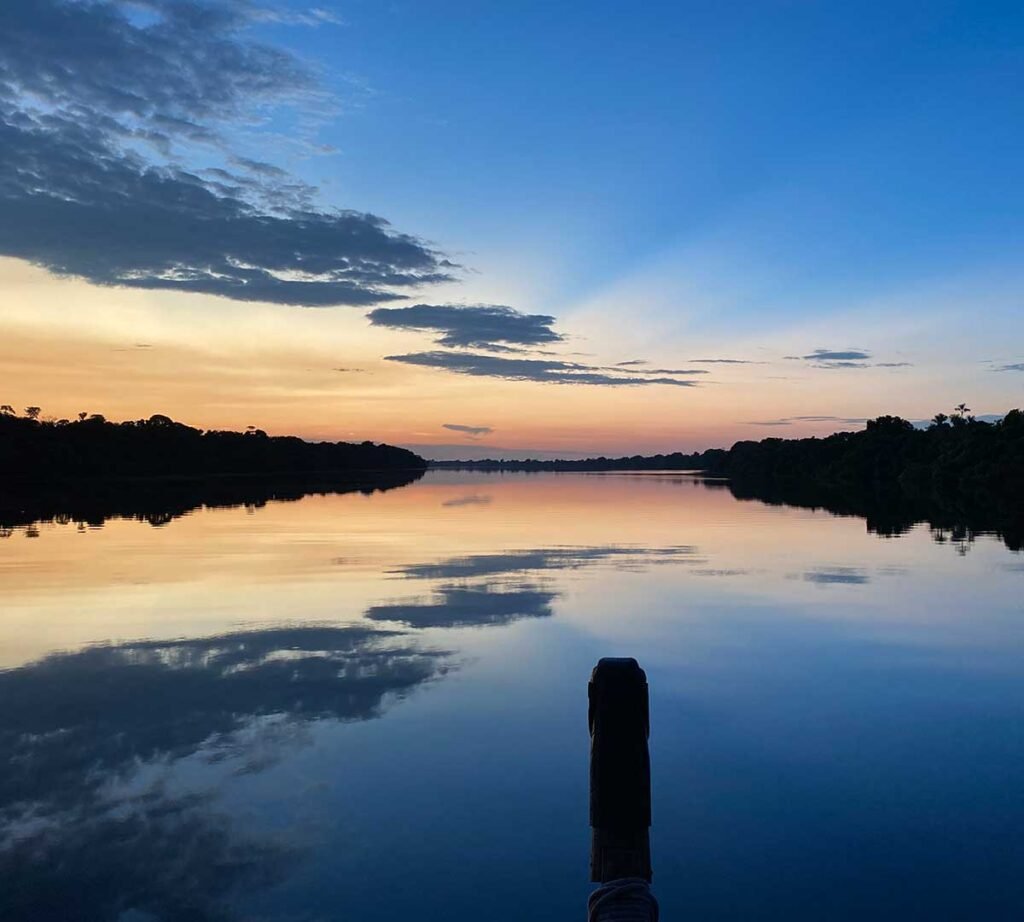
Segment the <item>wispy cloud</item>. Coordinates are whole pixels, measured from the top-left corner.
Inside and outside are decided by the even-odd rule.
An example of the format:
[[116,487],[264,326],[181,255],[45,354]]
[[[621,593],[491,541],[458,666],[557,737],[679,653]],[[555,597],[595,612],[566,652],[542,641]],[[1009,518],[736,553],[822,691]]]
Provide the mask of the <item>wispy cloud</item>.
[[1012,363],[1008,364],[1004,364],[996,367],[992,370],[999,371],[1009,371],[1024,372],[1024,363]]
[[841,351],[817,349],[806,355],[786,358],[799,358],[808,361],[841,361],[846,360],[861,361],[866,360],[871,358],[871,353],[860,350],[845,350]]
[[439,345],[460,348],[483,348],[493,351],[517,351],[501,345],[532,346],[560,342],[565,338],[551,328],[555,322],[553,315],[525,314],[505,305],[442,305],[419,304],[406,307],[374,309],[367,314],[372,325],[396,329],[433,332],[442,334],[434,340]]
[[[144,0],[130,6],[145,17],[128,16],[129,3],[35,0],[0,6],[0,254],[29,261],[59,274],[82,277],[96,284],[205,293],[233,298],[312,306],[370,304],[400,298],[402,289],[451,279],[454,265],[417,238],[393,231],[385,220],[369,213],[317,209],[313,189],[272,165],[230,152],[226,129],[252,124],[254,115],[279,106],[311,112],[329,104],[312,71],[292,53],[255,41],[247,27],[267,17],[268,9],[249,2]],[[192,171],[181,164],[198,147],[225,164]],[[311,10],[290,20],[311,24],[331,17]]]
[[834,370],[839,369],[892,368],[910,367],[912,363],[904,361],[894,362],[871,362],[872,354],[866,350],[856,349],[833,350],[825,349],[816,349],[809,353],[802,355],[790,355],[783,357],[788,360],[806,362],[813,368]]
[[733,365],[756,364],[766,364],[766,362],[760,361],[738,359],[726,358],[699,358],[688,360],[692,363],[697,364],[726,364]]
[[662,385],[685,387],[697,387],[697,382],[675,377],[642,377],[634,375],[620,376],[608,373],[603,368],[565,361],[499,357],[474,353],[433,351],[427,352],[385,356],[386,360],[411,365],[441,369],[464,375],[533,382],[598,386],[639,386]]
[[477,438],[489,435],[493,433],[494,429],[488,426],[478,426],[444,423],[442,428],[452,431],[468,434],[471,438]]
[[811,416],[798,416],[758,421],[746,421],[743,425],[768,426],[788,426],[805,422],[816,423],[833,423],[854,425],[866,423],[866,418],[851,418],[826,415]]
[[606,370],[617,370],[627,374],[666,375],[678,375],[682,376],[699,375],[705,375],[711,373],[704,369],[684,369],[660,368],[625,369],[617,365],[609,368]]

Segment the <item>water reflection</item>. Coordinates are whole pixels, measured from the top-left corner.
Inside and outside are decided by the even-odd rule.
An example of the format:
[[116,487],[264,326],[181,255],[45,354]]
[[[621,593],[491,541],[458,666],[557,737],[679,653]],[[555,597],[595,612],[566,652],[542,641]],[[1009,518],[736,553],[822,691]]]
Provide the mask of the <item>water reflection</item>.
[[34,823],[17,832],[17,841],[0,844],[0,916],[10,920],[60,920],[64,922],[139,922],[186,919],[202,922],[236,918],[229,899],[244,887],[265,887],[285,878],[299,855],[289,845],[239,833],[229,815],[216,809],[209,794],[170,795],[158,784],[138,795],[80,804],[52,824]]
[[273,502],[293,502],[313,494],[321,495],[355,493],[369,495],[409,485],[424,476],[422,471],[388,471],[384,472],[351,473],[337,477],[240,477],[99,481],[79,485],[19,486],[0,491],[0,537],[10,537],[19,526],[27,537],[38,537],[37,523],[78,524],[81,529],[101,527],[108,519],[130,519],[159,527],[202,507],[217,508],[246,507],[252,511]]
[[[615,546],[580,547],[574,546],[516,550],[498,554],[478,554],[447,558],[436,562],[407,564],[391,570],[391,574],[408,579],[438,581],[432,597],[371,606],[365,615],[373,621],[396,622],[414,628],[507,624],[520,619],[552,616],[552,604],[562,593],[551,586],[550,577],[553,571],[569,571],[602,564],[621,570],[638,572],[650,564],[671,562],[692,564],[706,562],[693,546],[647,547]],[[536,582],[522,582],[528,577]]]
[[841,566],[828,568],[822,567],[807,571],[802,575],[805,581],[824,585],[837,584],[863,585],[869,582],[870,578],[864,571],[858,568]]
[[469,495],[454,497],[443,501],[440,505],[444,508],[451,508],[471,506],[483,506],[490,505],[493,501],[493,497],[486,494],[467,494]]
[[519,619],[548,617],[552,615],[552,603],[559,594],[553,591],[529,587],[507,590],[490,585],[477,587],[441,586],[434,597],[427,601],[374,605],[367,612],[367,617],[375,621],[397,622],[412,627],[454,627],[507,624]]
[[1019,502],[993,497],[990,502],[964,506],[962,499],[946,499],[940,494],[917,495],[896,489],[869,492],[849,486],[836,485],[829,487],[793,481],[785,484],[750,481],[741,482],[707,478],[700,481],[709,489],[728,490],[736,499],[757,501],[773,505],[825,510],[835,515],[865,518],[868,531],[882,537],[900,537],[921,523],[927,523],[936,542],[953,544],[962,555],[978,537],[992,535],[1002,540],[1009,549],[1016,551],[1024,550],[1024,509]]
[[[159,527],[201,508],[245,507],[252,512],[274,502],[296,502],[305,496],[356,493],[368,495],[410,485],[424,476],[422,470],[348,474],[341,480],[318,478],[225,478],[178,480],[91,482],[87,488],[62,486],[9,489],[0,494],[0,539],[19,534],[31,538],[40,537],[38,523],[77,524],[80,530],[100,527],[109,519],[135,520]],[[951,544],[963,555],[979,536],[996,536],[1012,551],[1024,550],[1024,509],[1018,503],[999,500],[967,506],[939,494],[919,495],[893,489],[872,492],[841,485],[736,481],[699,475],[646,473],[636,476],[682,487],[699,485],[706,489],[727,491],[738,500],[827,511],[834,515],[864,518],[868,532],[887,538],[903,536],[916,526],[926,522],[936,543]],[[444,509],[475,508],[482,512],[494,502],[493,494],[475,491],[446,497],[438,504]],[[629,474],[601,475],[575,475],[592,480],[627,479]]]
[[7,882],[0,897],[0,918],[106,919],[130,908],[165,919],[226,917],[221,901],[241,884],[266,884],[283,876],[294,857],[295,846],[240,833],[209,791],[175,792],[161,776],[147,780],[154,771],[198,756],[207,762],[229,761],[235,773],[258,772],[301,743],[301,727],[318,720],[359,721],[381,716],[388,704],[450,669],[446,652],[421,648],[402,633],[368,628],[311,626],[239,632],[189,640],[99,645],[75,652],[49,655],[38,662],[0,673],[0,750],[7,756],[0,775],[0,878]]
[[[167,529],[113,521],[94,533],[42,525],[43,539],[0,544],[0,661],[11,665],[0,680],[0,919],[361,919],[519,919],[524,897],[538,922],[574,918],[586,891],[586,677],[597,655],[636,654],[650,671],[656,718],[658,877],[667,916],[820,918],[823,894],[850,906],[876,882],[905,911],[910,888],[945,895],[919,904],[929,910],[972,900],[978,867],[957,870],[962,842],[988,841],[988,907],[1007,908],[1020,851],[1007,832],[1024,814],[1011,775],[1021,756],[1021,564],[997,541],[978,542],[963,559],[936,545],[928,528],[911,528],[899,542],[877,541],[858,520],[745,501],[688,477],[456,475],[445,471],[404,490],[320,493],[295,502],[252,493],[248,509],[216,507],[213,494]],[[102,513],[148,521],[159,509],[121,505]]]
[[556,570],[573,570],[598,563],[612,563],[621,568],[633,569],[658,562],[706,562],[698,556],[696,547],[686,545],[665,547],[605,546],[585,547],[559,547],[517,550],[498,554],[477,554],[445,559],[435,563],[408,564],[391,571],[404,577],[416,579],[445,579],[468,578]]
[[420,649],[402,633],[358,627],[293,627],[166,642],[143,642],[94,646],[76,652],[52,654],[37,662],[0,673],[0,748],[10,757],[0,774],[0,812],[38,815],[71,807],[95,793],[115,775],[131,774],[142,762],[183,758],[202,748],[209,753],[236,751],[243,733],[261,718],[281,718],[294,723],[321,719],[364,720],[380,715],[387,699],[398,697],[446,670],[445,653]]

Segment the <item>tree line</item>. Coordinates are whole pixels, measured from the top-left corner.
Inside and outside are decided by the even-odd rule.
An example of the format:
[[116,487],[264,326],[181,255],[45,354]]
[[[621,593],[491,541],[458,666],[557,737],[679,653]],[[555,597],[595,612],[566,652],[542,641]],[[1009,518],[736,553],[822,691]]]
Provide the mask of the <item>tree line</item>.
[[500,460],[432,462],[431,467],[458,467],[485,470],[532,471],[595,471],[698,470],[748,482],[801,482],[840,487],[896,487],[917,491],[955,491],[1024,497],[1024,413],[1014,408],[1000,420],[992,423],[976,419],[964,403],[949,414],[937,413],[926,427],[918,427],[902,417],[886,415],[868,421],[862,431],[836,433],[827,437],[795,439],[769,438],[757,441],[739,441],[728,449],[715,448],[700,452],[576,460]]
[[0,405],[0,473],[7,479],[41,481],[104,477],[198,476],[239,474],[277,475],[426,469],[426,462],[413,452],[387,444],[335,442],[309,442],[294,436],[273,437],[253,426],[244,431],[200,430],[159,414],[143,419],[111,423],[100,414],[79,413],[76,419],[43,420],[40,407],[30,406],[20,415],[9,405]]
[[776,438],[739,442],[721,456],[714,456],[705,468],[741,481],[797,482],[802,481],[838,487],[885,488],[897,487],[911,493],[954,493],[1024,501],[1024,414],[1018,409],[1011,410],[1000,420],[991,423],[975,419],[963,403],[950,415],[938,413],[924,429],[899,416],[882,416],[868,421],[862,431],[837,433],[828,437],[791,440]]

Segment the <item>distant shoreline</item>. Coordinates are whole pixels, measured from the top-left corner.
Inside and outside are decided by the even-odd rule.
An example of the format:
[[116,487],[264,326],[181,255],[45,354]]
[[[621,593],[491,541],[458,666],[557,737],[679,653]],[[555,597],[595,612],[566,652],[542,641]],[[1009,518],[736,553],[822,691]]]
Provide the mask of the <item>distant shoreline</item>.
[[767,489],[800,485],[857,493],[898,490],[917,497],[936,496],[947,502],[958,496],[976,501],[1024,504],[1024,413],[1015,408],[995,423],[976,419],[964,407],[952,416],[937,414],[927,428],[917,428],[910,421],[891,415],[869,420],[862,431],[837,433],[824,438],[785,439],[777,438],[738,442],[728,449],[711,449],[702,452],[587,459],[439,461],[428,462],[430,470],[461,470],[507,472],[689,472],[727,478],[748,488],[755,484]]

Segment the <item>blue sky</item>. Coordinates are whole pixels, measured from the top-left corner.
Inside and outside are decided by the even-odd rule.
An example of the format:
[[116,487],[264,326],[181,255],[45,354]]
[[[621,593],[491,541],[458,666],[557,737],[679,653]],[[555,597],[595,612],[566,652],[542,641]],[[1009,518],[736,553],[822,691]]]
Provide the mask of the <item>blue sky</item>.
[[541,259],[552,245],[565,251],[564,277],[551,300],[579,297],[664,249],[727,225],[743,230],[736,249],[755,248],[760,261],[784,261],[807,288],[865,289],[962,265],[1013,258],[1021,244],[1022,34],[1024,10],[1019,4],[915,3],[585,4],[525,2],[512,5],[468,3],[354,3],[338,10],[346,25],[282,36],[369,89],[362,93],[337,81],[338,94],[358,106],[322,132],[341,152],[332,162],[308,165],[336,181],[346,200],[501,263],[505,248]]
[[[218,331],[186,332],[218,321],[231,330],[272,326],[292,365],[320,362],[309,343],[329,343],[341,366],[377,375],[374,394],[434,400],[415,420],[392,413],[374,434],[415,444],[450,441],[451,425],[486,430],[493,445],[584,451],[633,444],[654,450],[751,436],[760,423],[784,421],[796,435],[886,411],[917,418],[966,399],[981,413],[1024,403],[1022,278],[1024,7],[1008,3],[611,3],[347,2],[301,3],[40,0],[38,6],[7,11],[8,29],[37,59],[0,42],[0,70],[16,89],[5,112],[56,110],[70,145],[85,110],[120,120],[86,153],[110,166],[126,149],[223,197],[237,194],[282,218],[272,243],[253,222],[226,244],[219,270],[203,266],[203,249],[236,232],[226,224],[204,244],[170,222],[163,243],[150,238],[156,219],[140,205],[108,249],[128,252],[116,266],[60,237],[60,221],[30,245],[0,237],[0,255],[43,267],[57,283],[73,277],[135,298],[77,312],[69,338],[96,343],[121,326],[127,339],[167,338],[153,346],[209,351]],[[558,331],[554,350],[512,338],[477,347],[472,357],[436,349],[438,328],[392,324],[393,334],[367,329],[368,310],[397,305],[506,305]],[[325,436],[345,433],[308,422],[334,413],[359,427],[367,388],[362,383],[297,386],[290,417],[282,394],[266,426]],[[0,321],[28,338],[53,329],[70,296],[62,289],[20,310],[0,271]],[[627,360],[686,370],[699,358],[740,358],[744,366],[704,365],[684,389],[656,381],[608,381]],[[103,57],[122,32],[123,80],[150,100],[130,112],[113,96]],[[168,405],[221,425],[229,422],[210,381],[207,395],[166,391]],[[817,350],[863,352],[853,365],[793,360]],[[32,223],[39,218],[25,170],[12,195]],[[75,79],[55,94],[36,77],[63,63]],[[503,359],[512,349],[532,361],[575,365],[510,367]],[[174,118],[202,127],[203,137],[167,127]],[[213,186],[212,165],[241,186]],[[359,212],[387,219],[382,236]],[[86,16],[73,28],[60,26],[69,10]],[[356,272],[344,241],[358,235]],[[303,226],[302,209],[328,216]],[[334,225],[334,207],[358,213]],[[146,132],[169,132],[159,148]],[[293,284],[311,270],[316,284]],[[308,304],[332,315],[312,319]]]

